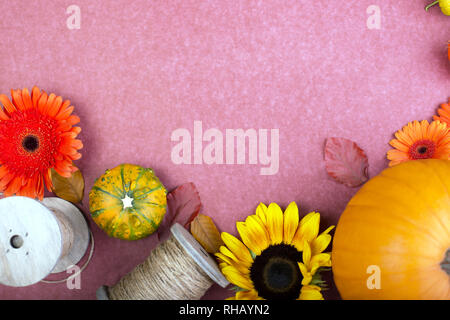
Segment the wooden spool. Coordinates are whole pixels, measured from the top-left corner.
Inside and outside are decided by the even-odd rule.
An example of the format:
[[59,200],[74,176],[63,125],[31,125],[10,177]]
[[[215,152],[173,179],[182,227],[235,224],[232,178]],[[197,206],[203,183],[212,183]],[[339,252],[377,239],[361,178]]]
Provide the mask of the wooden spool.
[[88,247],[90,235],[88,227],[83,215],[78,208],[69,202],[59,198],[45,198],[42,202],[24,197],[17,196],[0,199],[0,284],[16,287],[22,287],[34,284],[42,280],[50,274],[66,271],[68,267],[76,265],[84,255]]

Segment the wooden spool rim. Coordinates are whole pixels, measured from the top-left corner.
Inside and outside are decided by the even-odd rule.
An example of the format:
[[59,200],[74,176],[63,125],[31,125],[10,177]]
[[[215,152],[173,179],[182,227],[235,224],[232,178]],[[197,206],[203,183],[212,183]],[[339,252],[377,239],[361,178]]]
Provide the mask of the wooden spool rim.
[[186,228],[177,223],[171,227],[171,232],[175,238],[183,248],[186,252],[202,269],[211,279],[219,285],[224,288],[229,285],[229,281],[224,277],[219,268],[216,262],[195,239],[189,232]]
[[[62,246],[62,237],[58,223],[52,212],[38,201],[25,197],[15,196],[1,199],[0,202],[0,283],[6,285],[14,287],[19,287],[28,286],[38,282],[47,276],[54,268],[61,254]],[[23,241],[20,247],[16,248],[12,245],[11,241],[14,236],[20,236]]]
[[90,239],[90,235],[88,226],[83,214],[81,212],[75,205],[70,202],[60,198],[54,197],[48,197],[43,199],[42,203],[51,210],[57,210],[62,213],[69,224],[73,232],[73,242],[68,252],[58,260],[57,264],[51,272],[52,274],[56,273],[65,272],[68,268],[77,264],[85,255],[89,245]]

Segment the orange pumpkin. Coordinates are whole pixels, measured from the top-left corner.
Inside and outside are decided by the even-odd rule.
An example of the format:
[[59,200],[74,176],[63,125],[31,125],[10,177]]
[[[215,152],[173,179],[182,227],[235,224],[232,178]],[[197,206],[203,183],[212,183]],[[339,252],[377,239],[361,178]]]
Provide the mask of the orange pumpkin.
[[343,299],[450,299],[450,161],[430,159],[406,162],[385,170],[365,184],[349,202],[338,223],[333,242],[332,257],[334,280]]

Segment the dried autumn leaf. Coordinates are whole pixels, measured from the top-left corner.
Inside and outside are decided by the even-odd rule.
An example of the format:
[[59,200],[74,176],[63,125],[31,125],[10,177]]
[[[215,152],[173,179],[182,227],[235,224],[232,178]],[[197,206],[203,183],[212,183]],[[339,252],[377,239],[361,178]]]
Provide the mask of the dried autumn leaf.
[[191,228],[190,226],[191,233],[194,237],[203,247],[207,252],[213,254],[219,251],[220,246],[224,245],[219,232],[217,228],[212,219],[208,216],[200,214],[191,222]]
[[84,191],[85,185],[83,176],[80,170],[73,172],[71,178],[66,178],[59,175],[56,171],[52,169],[52,177],[53,191],[58,197],[73,203],[80,203],[83,199],[84,195]]
[[194,183],[186,183],[176,188],[167,195],[167,212],[158,230],[158,237],[160,241],[165,241],[170,235],[170,228],[175,223],[179,223],[187,228],[190,222],[196,217],[200,210],[201,206],[201,200],[197,189]]
[[369,179],[368,172],[368,160],[366,155],[362,149],[353,141],[343,138],[332,137],[327,139],[325,147],[325,160],[327,173],[338,182],[350,187],[357,187],[363,184]]

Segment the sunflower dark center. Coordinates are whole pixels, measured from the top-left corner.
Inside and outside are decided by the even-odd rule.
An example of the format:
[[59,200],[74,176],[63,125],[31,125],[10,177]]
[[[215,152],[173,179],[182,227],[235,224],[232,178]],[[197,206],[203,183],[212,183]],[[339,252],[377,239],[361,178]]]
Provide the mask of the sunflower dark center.
[[39,140],[36,136],[32,135],[27,135],[29,136],[25,136],[22,141],[22,145],[25,150],[29,152],[35,152],[39,147]]
[[258,256],[256,256],[250,270],[250,277],[259,295],[266,299],[298,299],[301,287],[301,282],[303,278],[298,266],[298,262],[302,262],[302,254],[294,246],[283,244],[269,246]]
[[430,140],[420,140],[416,142],[410,147],[409,154],[410,158],[414,160],[419,159],[425,159],[432,158],[435,152],[436,146],[434,142]]

